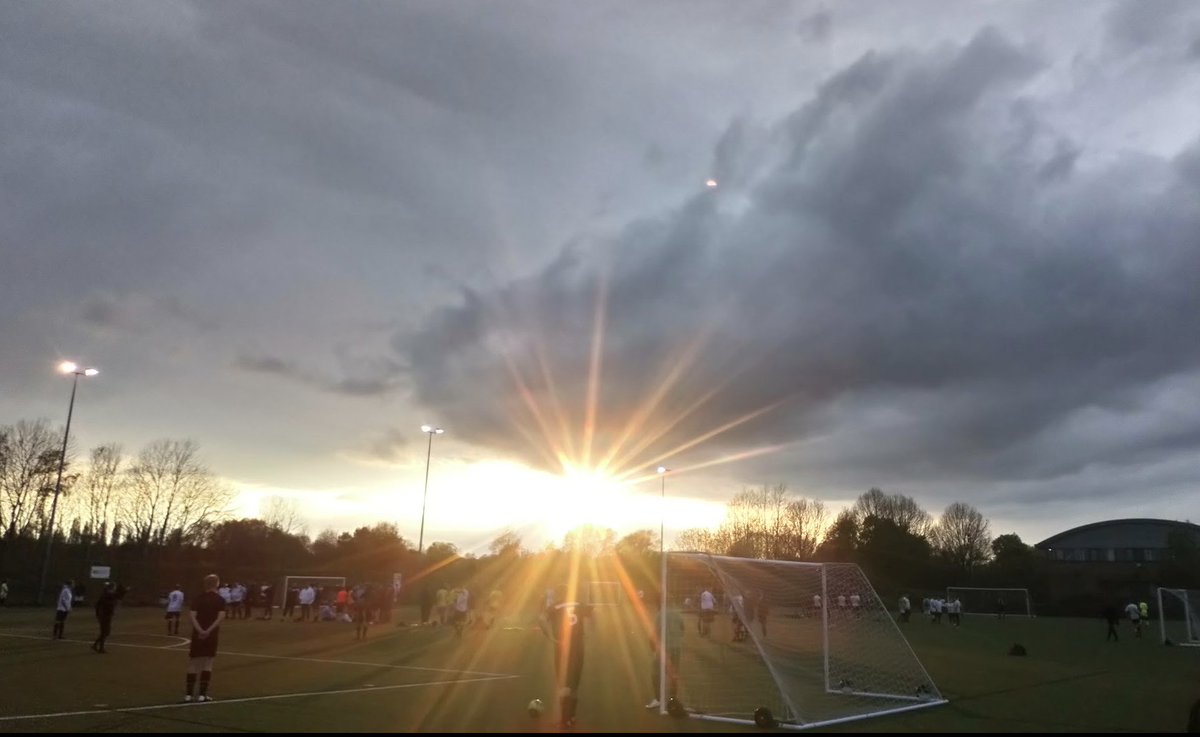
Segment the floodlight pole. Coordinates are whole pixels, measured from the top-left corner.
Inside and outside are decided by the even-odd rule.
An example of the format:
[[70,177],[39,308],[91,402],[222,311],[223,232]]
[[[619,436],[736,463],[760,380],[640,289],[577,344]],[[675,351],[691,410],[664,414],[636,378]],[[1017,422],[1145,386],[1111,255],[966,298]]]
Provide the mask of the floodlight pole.
[[94,376],[98,371],[93,368],[81,368],[70,362],[64,362],[60,367],[61,372],[73,374],[73,383],[69,403],[68,415],[62,444],[55,488],[53,494],[51,511],[47,528],[45,553],[38,587],[35,593],[35,605],[41,605],[51,559],[57,504],[61,491],[61,487],[65,464],[65,455],[67,451],[71,422],[73,414],[73,406],[76,396],[79,376]]
[[666,643],[667,629],[666,625],[667,597],[666,581],[667,569],[665,553],[665,486],[666,476],[670,469],[664,466],[658,466],[657,473],[661,476],[660,509],[660,581],[658,603],[660,611],[659,656],[659,667],[660,685],[659,690],[660,714],[667,714],[667,671],[666,656],[667,650]]
[[425,523],[425,516],[431,455],[433,436],[444,433],[443,428],[424,425],[420,428],[429,436],[427,452],[427,458],[420,528],[418,554],[420,555],[423,551],[423,535]]

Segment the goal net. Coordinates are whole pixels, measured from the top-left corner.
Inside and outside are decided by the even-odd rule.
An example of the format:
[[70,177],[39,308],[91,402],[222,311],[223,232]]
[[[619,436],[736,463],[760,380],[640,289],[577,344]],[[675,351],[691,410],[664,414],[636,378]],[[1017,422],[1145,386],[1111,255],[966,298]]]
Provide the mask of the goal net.
[[958,601],[962,603],[961,614],[998,616],[1011,615],[1033,617],[1034,613],[1031,598],[1027,589],[1021,588],[952,587],[946,589],[946,602]]
[[1164,644],[1191,646],[1200,646],[1200,591],[1181,589],[1157,588],[1157,606],[1161,637]]
[[[682,612],[683,626],[668,627],[665,639],[671,671],[661,684],[659,699],[665,703],[669,684],[676,675],[676,697],[689,714],[698,718],[753,724],[764,708],[779,726],[795,728],[816,727],[941,704],[945,701],[865,575],[856,565],[744,559],[697,553],[670,553],[668,559],[665,587],[669,607]],[[706,612],[707,591],[715,605],[715,612]],[[659,618],[660,631],[670,619]]]
[[615,581],[590,581],[588,589],[588,601],[593,605],[598,605],[615,606],[621,604],[624,598],[620,583]]

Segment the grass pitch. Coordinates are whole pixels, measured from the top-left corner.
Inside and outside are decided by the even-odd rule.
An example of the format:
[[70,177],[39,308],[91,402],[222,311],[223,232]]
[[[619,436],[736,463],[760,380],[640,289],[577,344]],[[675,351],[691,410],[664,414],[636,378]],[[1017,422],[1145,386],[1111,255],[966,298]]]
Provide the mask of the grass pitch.
[[[214,703],[181,704],[187,660],[186,639],[167,636],[161,610],[119,608],[106,656],[88,648],[98,629],[90,609],[76,610],[66,624],[66,640],[49,640],[53,613],[47,609],[0,608],[0,732],[211,732],[556,731],[552,650],[528,613],[507,615],[491,630],[468,630],[460,641],[449,628],[395,626],[395,620],[415,620],[413,611],[399,610],[393,623],[372,626],[366,641],[357,641],[349,624],[239,620],[224,623],[211,691]],[[1184,730],[1190,705],[1200,696],[1200,648],[1163,647],[1154,628],[1137,640],[1126,623],[1118,643],[1106,642],[1103,620],[964,617],[964,626],[932,625],[918,617],[901,628],[949,704],[837,726],[821,731],[956,732],[1155,732]],[[651,695],[651,655],[643,627],[631,607],[602,608],[589,629],[577,731],[666,732],[751,731],[755,728],[661,717],[642,708]],[[548,713],[534,720],[525,711],[533,697],[545,701]],[[1006,654],[1014,642],[1028,649],[1025,658]]]

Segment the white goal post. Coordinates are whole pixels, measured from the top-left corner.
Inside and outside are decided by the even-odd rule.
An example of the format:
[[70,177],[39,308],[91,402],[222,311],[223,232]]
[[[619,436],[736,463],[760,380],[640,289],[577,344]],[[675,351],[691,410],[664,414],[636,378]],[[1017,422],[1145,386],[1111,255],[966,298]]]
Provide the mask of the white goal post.
[[946,589],[946,602],[957,600],[962,603],[961,614],[978,615],[1003,616],[1009,615],[1035,617],[1031,598],[1027,588],[966,587],[962,586],[953,586]]
[[[658,697],[664,708],[671,696],[688,716],[706,720],[797,729],[821,727],[946,703],[892,616],[861,569],[853,564],[745,559],[699,553],[669,553],[662,574],[668,612],[656,622],[666,655]],[[710,601],[715,604],[710,614],[705,605]]]
[[1160,632],[1163,644],[1195,647],[1200,646],[1200,591],[1159,587],[1156,595]]

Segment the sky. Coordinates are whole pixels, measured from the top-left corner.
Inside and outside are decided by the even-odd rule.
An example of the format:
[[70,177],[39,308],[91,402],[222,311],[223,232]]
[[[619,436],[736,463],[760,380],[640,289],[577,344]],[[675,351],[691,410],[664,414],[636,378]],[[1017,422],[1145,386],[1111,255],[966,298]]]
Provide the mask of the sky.
[[[727,500],[743,488],[778,484],[837,509],[871,487],[911,496],[934,515],[955,500],[974,504],[1000,532],[1035,542],[1077,524],[1125,516],[1195,519],[1200,460],[1200,4],[1186,0],[870,1],[426,2],[72,2],[4,3],[0,19],[0,425],[37,417],[63,423],[71,382],[53,369],[64,358],[101,369],[80,384],[71,433],[78,449],[118,441],[130,454],[156,438],[195,439],[208,466],[238,492],[232,512],[252,516],[267,498],[295,499],[310,532],[392,521],[407,539],[446,540],[473,551],[509,528],[535,546],[584,521],[629,531],[717,525]],[[422,423],[446,429],[429,442]]]

